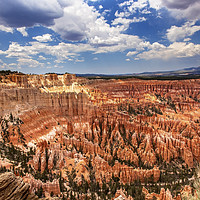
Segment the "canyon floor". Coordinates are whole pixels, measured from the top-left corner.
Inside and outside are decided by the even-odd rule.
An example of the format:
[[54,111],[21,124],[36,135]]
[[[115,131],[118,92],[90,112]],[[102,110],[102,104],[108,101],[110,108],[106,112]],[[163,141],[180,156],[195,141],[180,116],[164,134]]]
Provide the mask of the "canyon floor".
[[[33,199],[44,198],[61,199],[112,199],[119,200],[123,199],[136,200],[170,200],[174,199],[179,200],[192,196],[198,200],[198,192],[197,183],[199,174],[197,172],[200,159],[200,79],[178,80],[142,80],[134,78],[120,79],[89,79],[78,77],[72,74],[59,75],[55,74],[37,75],[29,75],[15,73],[0,76],[0,173],[0,186],[9,181],[13,184],[13,188],[0,187],[0,200],[11,199],[29,199],[31,194]],[[23,191],[27,192],[20,197],[15,195]],[[15,180],[20,187],[14,187]],[[2,192],[2,188],[10,193]],[[26,186],[25,190],[20,189]]]

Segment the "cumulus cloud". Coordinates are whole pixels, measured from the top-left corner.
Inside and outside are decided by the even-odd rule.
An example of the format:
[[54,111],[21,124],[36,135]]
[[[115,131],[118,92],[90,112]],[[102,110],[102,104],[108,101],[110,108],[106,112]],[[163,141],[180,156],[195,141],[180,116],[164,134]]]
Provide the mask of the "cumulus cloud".
[[134,13],[138,10],[140,10],[140,11],[147,7],[148,5],[148,0],[139,0],[137,1],[131,0],[127,1],[123,1],[125,2],[119,4],[119,7],[123,8],[124,12],[125,10],[126,16],[130,15]]
[[198,0],[155,0],[147,0],[149,3],[150,7],[155,9],[158,10],[164,7],[168,9],[171,12],[172,16],[173,16],[179,19],[181,18],[194,19],[200,19],[200,11],[199,13],[200,7],[200,1]]
[[13,33],[13,28],[8,27],[1,25],[0,26],[0,31],[8,32]]
[[[100,37],[90,41],[90,43],[67,43],[61,42],[57,45],[49,45],[48,43],[38,42],[31,42],[23,46],[15,42],[13,42],[10,44],[8,49],[4,51],[0,49],[0,55],[3,55],[8,58],[22,58],[26,61],[31,59],[35,59],[37,57],[38,60],[44,60],[47,56],[55,57],[60,63],[65,60],[79,62],[84,60],[80,57],[82,52],[91,52],[95,54],[101,53],[114,52],[123,51],[129,49],[135,49],[135,51],[142,51],[149,47],[150,43],[144,41],[137,36],[128,35],[124,34],[120,34],[114,35],[116,34],[115,29],[110,29],[113,31],[111,35],[106,36],[104,40]],[[44,55],[45,56],[41,56],[41,54]],[[110,42],[110,44],[107,43]]]
[[132,56],[137,54],[139,52],[135,51],[129,51],[126,56]]
[[15,69],[16,71],[16,66],[19,70],[19,67],[17,67],[16,63],[11,63],[7,64],[9,63],[4,63],[0,58],[0,68],[5,69],[10,69],[11,70]]
[[125,13],[130,15],[134,13],[139,10],[141,13],[145,14],[149,14],[149,7],[158,10],[164,7],[168,9],[174,17],[179,18],[198,19],[200,19],[200,11],[199,13],[200,7],[200,1],[198,0],[140,0],[136,1],[132,0],[127,0],[122,3],[119,4],[119,6],[123,9]]
[[75,41],[79,41],[87,38],[88,33],[93,26],[99,15],[99,13],[92,7],[82,0],[77,0],[75,1],[74,1],[68,6],[64,8],[64,13],[63,17],[60,18],[55,20],[55,25],[52,27],[54,31],[58,32],[62,37],[63,39]]
[[175,16],[177,18],[197,19],[200,19],[200,11],[199,13],[200,7],[200,1],[198,0],[162,0],[162,5],[169,9],[173,16]]
[[17,32],[18,31],[25,37],[29,36],[28,35],[28,34],[25,27],[20,27],[22,28],[17,28]]
[[64,66],[56,65],[54,65],[54,68],[64,68]]
[[[126,17],[117,17],[117,19],[113,21],[113,24],[108,24],[104,17],[92,6],[89,6],[86,1],[82,0],[51,0],[53,1],[45,0],[41,0],[39,4],[36,0],[16,0],[13,4],[13,1],[11,0],[6,1],[6,3],[2,0],[0,0],[0,23],[2,23],[12,27],[22,27],[32,26],[36,24],[41,24],[49,26],[56,32],[61,35],[62,39],[73,41],[79,41],[84,40],[88,42],[91,46],[100,47],[105,47],[102,51],[107,51],[106,47],[108,47],[108,52],[118,48],[114,48],[117,46],[120,47],[118,43],[126,43],[127,40],[122,32],[128,29],[130,23],[136,22],[140,22],[146,20],[144,17],[130,19],[126,19]],[[46,35],[34,37],[37,41],[42,42],[46,42],[51,41],[51,37],[46,34]],[[25,36],[28,36],[24,28],[17,29]],[[140,0],[140,2],[135,4],[139,7],[143,7],[143,2],[147,0]],[[115,47],[111,50],[111,46],[115,46]],[[138,38],[135,36],[134,40]],[[51,26],[49,25],[54,24]]]
[[[182,27],[172,26],[166,33],[168,39],[174,43],[168,47],[158,43],[150,44],[139,37],[134,35],[129,35],[125,33],[131,23],[145,21],[146,17],[141,17],[135,18],[133,14],[138,10],[144,14],[149,14],[149,7],[158,9],[164,6],[171,10],[178,10],[185,13],[199,2],[193,0],[190,4],[185,0],[181,3],[186,5],[178,7],[178,1],[172,7],[174,0],[164,2],[164,0],[137,0],[139,1],[130,0],[126,1],[120,5],[122,12],[115,12],[116,17],[110,25],[106,20],[103,15],[98,12],[94,7],[88,5],[86,0],[41,0],[39,3],[34,0],[15,0],[11,5],[11,0],[4,1],[0,0],[0,25],[0,30],[12,33],[14,29],[7,26],[15,27],[24,36],[28,36],[25,27],[40,24],[46,25],[59,34],[64,40],[78,41],[85,40],[84,43],[70,43],[63,41],[56,45],[50,45],[46,42],[52,41],[52,35],[46,33],[32,38],[38,41],[31,42],[23,46],[17,43],[11,43],[6,51],[0,50],[0,54],[2,54],[9,58],[21,58],[17,61],[22,64],[31,61],[36,65],[41,65],[33,60],[36,56],[40,61],[46,58],[40,55],[49,55],[57,59],[56,63],[63,63],[65,60],[83,63],[84,59],[80,58],[82,52],[91,52],[95,54],[102,53],[123,51],[128,50],[127,56],[132,56],[136,59],[150,59],[157,58],[166,59],[174,57],[187,57],[198,55],[199,49],[198,45],[186,42],[179,43],[175,42],[190,36],[200,29],[194,22],[186,22]],[[193,50],[188,48],[194,48]]]
[[80,58],[82,59],[76,59],[75,62],[84,62],[85,61],[84,58]]
[[[63,39],[69,40],[76,41],[84,40],[88,42],[88,44],[97,49],[94,51],[97,53],[104,52],[108,52],[126,49],[127,47],[134,43],[135,46],[135,41],[139,42],[143,41],[136,37],[123,34],[124,31],[128,28],[130,23],[144,21],[146,18],[139,18],[127,19],[123,17],[117,17],[117,19],[113,21],[111,25],[107,23],[105,19],[94,7],[90,6],[82,0],[77,0],[72,2],[69,6],[64,8],[64,13],[63,17],[55,20],[55,25],[51,28],[61,35]],[[132,42],[131,40],[130,45],[128,43],[131,36]]]
[[0,50],[0,55],[4,55],[8,58],[19,58],[27,60],[27,59],[31,59],[36,56],[38,55],[38,60],[44,60],[44,56],[39,55],[41,54],[48,55],[55,57],[60,61],[64,60],[75,59],[78,57],[80,52],[93,51],[95,50],[89,45],[87,44],[80,44],[60,43],[57,45],[51,45],[51,47],[48,43],[32,42],[27,45],[23,46],[15,42],[12,42],[7,50],[4,51]]
[[48,26],[53,24],[54,23],[54,19],[61,17],[63,14],[63,9],[62,9],[60,1],[54,0],[48,1],[50,0],[40,0],[39,2],[34,0],[14,0],[16,1],[10,0],[0,0],[0,24],[7,26],[14,27],[29,27],[34,25],[37,24],[47,25]]
[[42,64],[44,63],[39,63],[37,60],[25,58],[20,58],[16,61],[18,61],[18,66],[27,66],[33,68],[40,66],[44,65]]
[[167,60],[173,58],[194,57],[192,56],[200,55],[200,46],[199,44],[180,42],[176,42],[168,46],[164,46],[164,45],[158,43],[154,43],[150,46],[148,50],[141,53],[137,55],[136,59],[143,59],[147,60],[154,59],[160,59]]
[[41,60],[46,60],[46,58],[44,56],[40,55],[39,55],[38,59]]
[[191,40],[191,38],[186,38],[185,37],[184,42],[187,42]]
[[194,4],[199,2],[199,0],[163,0],[163,4],[169,8],[174,9],[182,9],[182,10],[186,9],[191,6],[194,5]]
[[31,56],[38,54],[38,53],[37,49],[36,49],[31,46],[24,46],[24,47],[19,44],[16,42],[12,42],[9,46],[8,50],[3,51],[1,50],[0,49],[0,54],[3,55],[4,55],[8,58],[16,58],[21,57],[26,58],[30,58],[30,55],[33,55]]
[[174,42],[185,38],[189,36],[191,36],[196,32],[200,30],[200,26],[195,26],[195,22],[194,21],[192,22],[187,22],[182,26],[181,27],[173,26],[169,29],[167,31],[167,37],[170,41]]
[[87,0],[91,2],[96,2],[101,0]]
[[123,11],[126,12],[126,16],[129,12],[129,15],[134,13],[138,10],[144,14],[149,14],[148,7],[158,10],[164,7],[168,9],[174,17],[179,18],[196,19],[200,19],[200,11],[199,13],[200,7],[200,1],[198,0],[140,0],[136,1],[132,0],[128,0],[118,5],[125,10]]
[[162,8],[162,0],[148,0],[149,2],[150,7],[155,9],[158,10],[161,8]]
[[52,40],[51,36],[53,35],[47,34],[43,34],[45,35],[39,36],[34,37],[32,38],[40,42],[48,42],[52,41]]
[[143,22],[141,21],[145,21],[147,20],[143,17],[139,17],[139,18],[134,17],[131,19],[124,18],[120,17],[117,18],[116,18],[112,21],[112,25],[118,25],[122,26],[123,31],[124,30],[128,29],[130,24],[132,23]]
[[151,12],[147,9],[149,9],[149,7],[158,10],[163,7],[162,2],[162,0],[137,0],[139,1],[131,0],[127,0],[129,1],[124,1],[124,2],[119,4],[120,7],[123,8],[126,13],[129,13],[129,15],[134,13],[139,10],[139,11],[144,14],[148,14]]
[[62,60],[55,60],[54,63],[59,63],[57,64],[63,63],[67,63]]

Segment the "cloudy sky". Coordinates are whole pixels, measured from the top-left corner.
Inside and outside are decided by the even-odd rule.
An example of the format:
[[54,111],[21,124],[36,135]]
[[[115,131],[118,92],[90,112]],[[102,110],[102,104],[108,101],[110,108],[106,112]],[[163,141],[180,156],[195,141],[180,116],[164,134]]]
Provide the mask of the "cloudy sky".
[[171,70],[199,66],[200,62],[200,0],[13,0],[0,0],[0,70],[7,69],[16,70],[28,73],[42,73],[53,72],[62,73],[66,72],[75,73],[103,73],[107,74],[128,73],[163,70]]

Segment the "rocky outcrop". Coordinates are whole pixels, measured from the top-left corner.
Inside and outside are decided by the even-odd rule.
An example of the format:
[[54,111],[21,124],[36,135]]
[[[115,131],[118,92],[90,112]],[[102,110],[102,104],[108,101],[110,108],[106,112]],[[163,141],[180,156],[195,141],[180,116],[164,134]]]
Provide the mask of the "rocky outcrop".
[[39,199],[34,195],[29,192],[30,187],[29,185],[24,183],[21,177],[16,177],[13,173],[7,172],[6,173],[0,174],[0,200],[35,200]]
[[0,106],[1,110],[0,111],[0,115],[14,111],[19,112],[23,112],[23,110],[31,109],[35,107],[39,109],[44,108],[49,109],[55,111],[61,115],[66,116],[75,116],[90,115],[89,111],[90,107],[88,103],[88,99],[86,94],[82,93],[77,94],[75,93],[63,93],[59,94],[53,93],[52,94],[48,93],[43,93],[39,90],[35,88],[14,88],[16,89],[4,90],[5,89],[0,90]]
[[143,187],[143,190],[142,190],[145,195],[145,200],[151,200],[155,199],[160,200],[173,200],[171,193],[169,190],[169,189],[166,190],[166,192],[164,188],[161,188],[160,193],[160,194],[153,193],[149,193],[147,189]]
[[93,165],[95,169],[96,173],[95,172],[96,179],[100,182],[102,181],[105,176],[107,183],[111,179],[113,175],[120,178],[121,182],[125,184],[126,183],[131,183],[135,181],[139,180],[144,183],[146,180],[150,180],[156,182],[159,180],[160,176],[160,170],[156,167],[152,168],[154,169],[146,170],[137,168],[129,167],[125,165],[123,165],[116,161],[114,166],[113,167],[109,166],[107,162],[98,156],[97,155],[93,161]]
[[130,196],[127,197],[127,195],[125,195],[125,191],[119,190],[117,190],[115,196],[113,200],[123,200],[121,199],[126,200],[132,200],[134,199]]
[[61,194],[60,189],[59,181],[55,179],[52,182],[48,181],[45,183],[40,180],[33,179],[35,178],[29,174],[24,177],[23,178],[24,182],[29,184],[30,186],[30,191],[33,192],[34,192],[40,189],[41,188],[43,189],[43,193],[48,193],[48,195],[46,194],[46,196],[48,196],[52,193],[55,195],[59,195]]

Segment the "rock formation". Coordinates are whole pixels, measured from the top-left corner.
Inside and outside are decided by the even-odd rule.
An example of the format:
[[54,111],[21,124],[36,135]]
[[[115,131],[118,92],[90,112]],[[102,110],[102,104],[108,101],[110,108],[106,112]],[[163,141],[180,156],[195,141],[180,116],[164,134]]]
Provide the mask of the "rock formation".
[[[97,192],[89,189],[92,183],[98,188],[104,186],[104,193],[111,193],[106,190],[107,186],[116,185],[112,189],[112,198],[133,198],[136,193],[132,184],[136,182],[138,189],[146,184],[153,188],[155,184],[177,184],[170,178],[174,175],[182,184],[186,185],[187,180],[192,177],[193,169],[200,160],[200,79],[191,80],[169,81],[129,79],[121,80],[90,80],[70,74],[59,75],[55,74],[37,75],[29,75],[13,74],[0,77],[0,110],[1,122],[0,131],[3,136],[9,132],[10,142],[3,145],[0,140],[0,148],[10,148],[14,151],[9,145],[13,145],[28,155],[27,163],[17,163],[15,167],[27,183],[31,184],[31,191],[35,192],[38,188],[42,188],[45,194],[64,195],[82,199],[89,194],[97,197],[102,195],[103,188]],[[159,194],[153,193],[153,196],[146,191],[146,199],[155,197],[161,200],[171,200],[173,193],[163,187]],[[1,159],[2,167],[19,161],[8,160],[12,157],[6,154],[8,149],[4,149]],[[20,118],[23,123],[15,127],[14,122],[10,122],[7,116],[11,113],[15,116]],[[26,146],[19,142],[16,131],[25,137]],[[76,188],[84,184],[84,190],[80,195]]]
[[35,200],[39,199],[35,195],[30,193],[29,190],[30,186],[29,185],[24,183],[22,179],[23,178],[17,177],[12,173],[6,172],[7,173],[0,174],[0,199],[3,200]]

